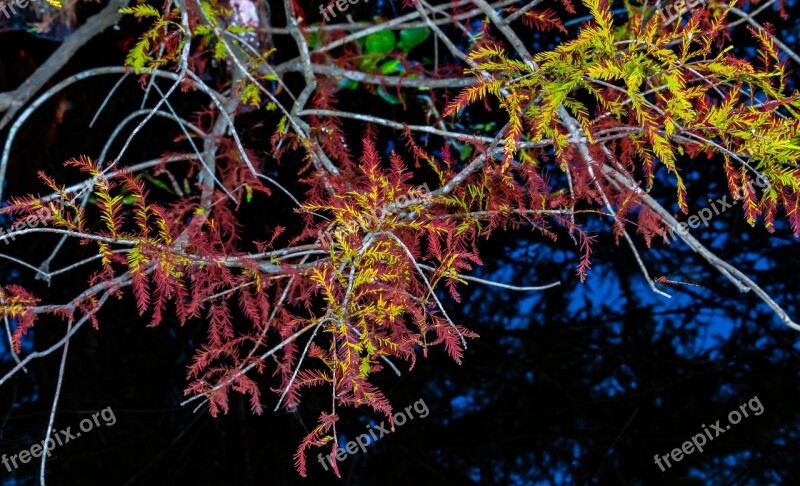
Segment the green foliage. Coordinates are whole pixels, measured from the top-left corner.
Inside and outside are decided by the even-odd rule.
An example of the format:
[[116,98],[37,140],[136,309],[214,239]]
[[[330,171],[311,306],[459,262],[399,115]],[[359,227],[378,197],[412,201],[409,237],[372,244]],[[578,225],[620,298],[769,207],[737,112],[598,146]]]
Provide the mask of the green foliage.
[[[662,30],[657,16],[646,21],[632,9],[629,21],[615,29],[608,4],[600,0],[585,0],[594,20],[583,28],[575,39],[561,44],[553,50],[536,54],[530,63],[512,58],[497,45],[483,45],[471,52],[469,58],[477,64],[470,71],[478,75],[478,84],[464,90],[446,111],[451,114],[492,94],[508,114],[510,127],[505,138],[506,164],[516,155],[523,135],[531,142],[551,141],[564,169],[570,155],[565,154],[573,135],[554,120],[560,119],[558,111],[563,105],[580,124],[581,134],[591,144],[616,140],[629,146],[641,163],[650,188],[653,182],[653,162],[660,162],[676,179],[678,204],[687,213],[686,190],[677,162],[680,155],[718,154],[725,161],[731,193],[747,186],[749,177],[764,177],[775,187],[751,205],[746,219],[752,224],[760,213],[770,228],[778,200],[784,204],[796,230],[800,230],[793,203],[800,192],[800,171],[787,168],[800,158],[800,144],[798,138],[800,98],[785,92],[786,67],[768,33],[752,30],[761,45],[762,68],[732,56],[729,47],[715,51],[712,43],[723,40],[725,11],[715,11],[706,23],[696,16],[686,23]],[[750,97],[755,93],[764,93],[768,99],[756,104]],[[730,163],[737,162],[742,170],[732,170]]]
[[384,30],[370,34],[366,38],[365,45],[367,54],[386,54],[392,52],[395,47],[395,35],[393,31],[389,30]]
[[430,36],[430,30],[426,27],[421,28],[413,28],[400,30],[399,35],[400,39],[397,46],[400,50],[407,53],[417,46],[424,42]]
[[388,75],[393,74],[397,72],[402,71],[402,65],[399,59],[391,59],[381,64],[380,69],[381,74]]
[[120,13],[127,14],[131,14],[138,18],[145,18],[150,17],[161,18],[161,13],[152,6],[148,4],[140,4],[135,6],[123,8],[119,10]]

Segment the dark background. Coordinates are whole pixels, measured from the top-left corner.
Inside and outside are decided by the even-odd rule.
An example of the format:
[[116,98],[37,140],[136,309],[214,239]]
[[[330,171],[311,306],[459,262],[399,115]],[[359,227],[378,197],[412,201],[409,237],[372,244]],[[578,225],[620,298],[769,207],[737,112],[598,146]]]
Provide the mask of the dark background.
[[[179,405],[186,382],[186,367],[207,330],[199,320],[182,327],[170,320],[148,329],[130,297],[110,303],[99,313],[100,331],[85,329],[72,340],[55,428],[74,427],[93,412],[111,406],[118,422],[112,427],[100,427],[56,450],[48,463],[48,485],[244,484],[527,484],[800,484],[797,448],[800,356],[800,335],[784,326],[752,293],[742,294],[682,243],[655,246],[643,254],[651,275],[694,284],[670,286],[670,301],[649,291],[627,246],[617,247],[607,225],[586,221],[599,236],[589,280],[582,285],[575,276],[579,255],[563,231],[556,244],[527,229],[499,233],[481,246],[484,265],[474,275],[521,286],[561,281],[562,286],[540,292],[518,293],[472,284],[463,288],[461,303],[445,301],[450,317],[482,336],[471,342],[460,367],[437,348],[400,378],[386,370],[374,379],[398,411],[422,398],[431,414],[405,424],[373,446],[341,463],[342,480],[321,469],[314,453],[309,456],[309,478],[301,479],[293,467],[293,453],[330,399],[326,391],[306,392],[298,413],[271,412],[278,396],[264,389],[265,414],[253,417],[245,398],[232,395],[230,414],[216,418]],[[5,193],[15,195],[45,191],[34,175],[40,169],[67,183],[78,181],[77,173],[61,168],[62,161],[82,153],[96,157],[116,123],[140,104],[141,92],[133,80],[125,83],[94,129],[87,124],[117,78],[106,76],[75,85],[45,105],[26,124],[15,142]],[[798,242],[780,217],[774,234],[746,225],[738,206],[714,218],[711,227],[694,232],[701,242],[752,277],[797,321],[800,268]],[[60,352],[36,362],[0,389],[0,453],[13,454],[42,439],[55,387]],[[53,41],[14,30],[0,33],[0,92],[15,88],[57,47]],[[83,48],[53,82],[90,67],[119,64],[140,26],[127,19]],[[764,407],[763,415],[751,416],[662,474],[652,457],[668,453],[718,419],[725,425],[728,412],[756,396]],[[237,119],[247,142],[293,191],[303,192],[303,185],[292,182],[301,161],[288,159],[276,166],[267,144],[276,120],[252,114]],[[86,275],[80,271],[47,284],[4,259],[0,261],[1,282],[22,284],[48,302],[65,302],[81,290]],[[704,161],[685,161],[692,214],[726,192],[721,165]],[[277,195],[255,202],[242,216],[251,238],[263,238],[262,229],[293,220],[289,202]],[[341,109],[424,124],[418,105],[410,104],[408,111],[367,94],[341,96]],[[144,130],[124,160],[137,162],[158,156],[178,133],[173,125],[155,120]],[[56,239],[39,236],[0,246],[0,251],[38,263],[51,253]],[[342,446],[380,418],[366,409],[344,410],[338,426]],[[28,335],[25,352],[46,347],[63,335],[64,324],[45,318]],[[34,484],[38,475],[38,459],[9,475],[0,465],[1,486]],[[771,8],[759,17],[777,23],[780,36],[791,46],[797,46],[795,20],[781,21]],[[382,11],[388,18],[396,8],[368,1],[350,8],[357,20]],[[95,248],[69,245],[51,268],[91,255]],[[403,148],[395,133],[381,129],[378,140],[383,150]],[[674,188],[665,180],[653,194],[660,201],[674,201]],[[358,146],[363,126],[346,123],[351,146]],[[180,94],[176,105],[192,111],[200,97]],[[562,38],[547,34],[530,40],[538,50]],[[277,60],[293,57],[287,38],[281,38]],[[0,346],[3,371],[12,366],[5,339]],[[745,43],[750,35],[740,28],[733,39]],[[290,75],[286,81],[296,87],[301,80]],[[752,50],[739,49],[740,56],[752,56]],[[309,16],[318,5],[307,1]]]

